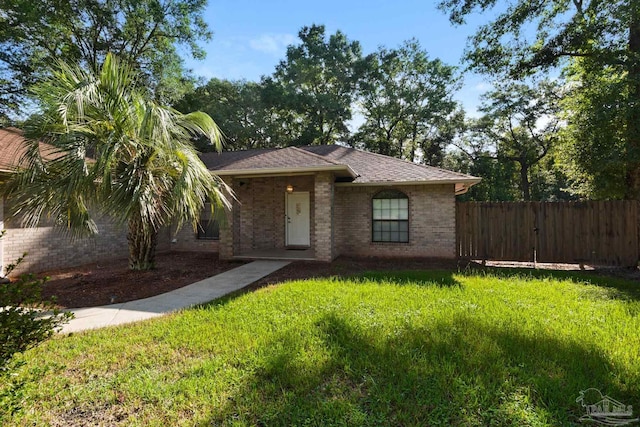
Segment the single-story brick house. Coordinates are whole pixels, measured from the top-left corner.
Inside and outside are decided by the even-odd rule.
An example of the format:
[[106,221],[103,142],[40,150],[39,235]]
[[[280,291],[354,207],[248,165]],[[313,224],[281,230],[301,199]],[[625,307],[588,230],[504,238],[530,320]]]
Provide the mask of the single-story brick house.
[[[221,258],[286,258],[331,261],[340,255],[394,257],[455,257],[455,196],[481,180],[475,177],[337,145],[324,145],[202,154],[202,159],[209,169],[225,180],[237,196],[220,229],[212,230],[211,236],[220,238],[210,244],[210,248],[219,252]],[[174,244],[181,247],[179,233]]]
[[[475,177],[341,146],[328,145],[201,154],[201,158],[210,170],[225,180],[235,193],[232,209],[220,220],[204,215],[196,233],[189,226],[179,230],[167,230],[160,235],[158,250],[191,250],[217,252],[221,258],[276,258],[330,261],[338,256],[431,257],[455,258],[455,196],[481,180]],[[34,229],[23,229],[16,220],[4,217],[3,207],[11,201],[0,203],[0,226],[8,232],[0,242],[0,259],[4,266],[25,252],[29,253],[24,265],[24,270],[39,271],[127,256],[126,230],[106,218],[97,218],[99,235],[93,238],[70,241],[54,227],[45,225]],[[24,140],[19,129],[0,129],[0,179],[10,173],[18,164]]]

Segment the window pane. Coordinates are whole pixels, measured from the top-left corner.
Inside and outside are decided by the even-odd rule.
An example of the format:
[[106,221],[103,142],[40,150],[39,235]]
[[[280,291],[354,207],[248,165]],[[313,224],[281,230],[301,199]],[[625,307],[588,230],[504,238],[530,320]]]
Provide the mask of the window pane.
[[400,221],[387,220],[383,221],[373,221],[373,233],[372,235],[373,241],[382,242],[408,242],[408,221]]
[[403,220],[408,220],[409,218],[409,213],[407,208],[401,208],[399,211],[398,215],[398,219]]
[[218,221],[214,220],[201,220],[198,225],[197,235],[197,239],[214,240],[219,240],[219,225]]
[[201,213],[201,220],[210,220],[212,216],[212,210],[211,203],[206,202]]
[[409,209],[408,197],[400,191],[391,189],[378,192],[372,199],[372,216],[373,220],[372,229],[372,237],[373,241],[382,242],[408,242],[409,226],[408,222],[409,218]]

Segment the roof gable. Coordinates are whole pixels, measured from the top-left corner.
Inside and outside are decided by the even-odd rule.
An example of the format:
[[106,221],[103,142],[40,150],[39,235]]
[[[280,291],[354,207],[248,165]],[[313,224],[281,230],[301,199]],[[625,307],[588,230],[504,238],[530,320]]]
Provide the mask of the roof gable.
[[338,162],[312,152],[307,151],[297,147],[287,147],[279,149],[264,149],[216,153],[204,153],[199,156],[208,168],[220,175],[255,174],[267,174],[280,172],[285,173],[324,170],[344,171],[353,178],[357,175],[351,171],[348,164]]

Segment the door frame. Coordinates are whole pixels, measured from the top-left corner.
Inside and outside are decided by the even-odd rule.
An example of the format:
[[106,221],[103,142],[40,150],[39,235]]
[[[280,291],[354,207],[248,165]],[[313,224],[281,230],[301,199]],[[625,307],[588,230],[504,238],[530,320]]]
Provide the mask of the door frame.
[[[295,247],[309,248],[311,245],[311,215],[310,192],[306,191],[298,191],[290,193],[285,192],[285,248],[297,248]],[[292,195],[306,195],[306,199],[308,218],[308,234],[307,236],[308,240],[308,244],[290,244],[289,239],[289,233],[290,235],[289,226],[289,197]]]

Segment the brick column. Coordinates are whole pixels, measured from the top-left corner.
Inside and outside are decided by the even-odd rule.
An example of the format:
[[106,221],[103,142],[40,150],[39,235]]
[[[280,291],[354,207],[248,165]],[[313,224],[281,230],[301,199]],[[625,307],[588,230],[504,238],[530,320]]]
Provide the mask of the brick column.
[[[225,208],[226,220],[220,224],[219,251],[219,258],[223,260],[228,260],[232,258],[234,254],[234,217],[237,213],[240,207],[237,201],[229,196],[232,207],[231,211]],[[230,178],[223,178],[224,182],[233,190],[233,180]]]
[[328,172],[321,172],[315,175],[314,192],[315,216],[314,214],[315,252],[315,256],[317,260],[330,262],[334,259],[333,212],[333,175]]

